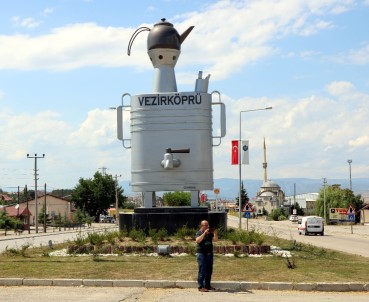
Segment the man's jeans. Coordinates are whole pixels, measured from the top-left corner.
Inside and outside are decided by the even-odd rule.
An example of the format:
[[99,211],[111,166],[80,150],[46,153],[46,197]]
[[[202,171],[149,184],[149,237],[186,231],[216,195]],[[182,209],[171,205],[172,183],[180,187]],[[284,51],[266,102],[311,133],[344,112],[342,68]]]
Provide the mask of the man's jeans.
[[213,268],[213,254],[205,254],[197,253],[196,256],[197,256],[198,268],[198,288],[210,288],[210,285]]

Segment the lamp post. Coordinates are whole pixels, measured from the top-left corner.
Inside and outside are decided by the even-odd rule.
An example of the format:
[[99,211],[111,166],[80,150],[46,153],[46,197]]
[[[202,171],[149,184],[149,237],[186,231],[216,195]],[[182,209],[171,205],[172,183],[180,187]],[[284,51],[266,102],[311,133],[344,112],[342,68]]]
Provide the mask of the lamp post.
[[351,170],[351,166],[352,160],[350,159],[348,160],[347,161],[349,165],[349,173],[350,187],[351,192],[352,190],[352,185]]
[[119,205],[118,188],[118,177],[121,177],[121,175],[117,175],[117,173],[114,177],[115,181],[115,199],[116,215],[116,220],[115,222],[118,226],[119,228],[119,214],[118,209]]
[[323,214],[324,212],[323,216],[324,214],[324,221],[326,224],[326,189],[327,179],[325,178],[323,178],[324,189],[323,193],[324,209]]
[[241,137],[241,117],[242,113],[250,112],[254,111],[269,110],[273,108],[271,107],[267,107],[263,108],[247,110],[244,110],[239,112],[239,138],[238,151],[238,155],[239,175],[239,229],[241,229],[241,204],[242,206],[241,197],[242,193],[241,176],[241,146],[242,142]]
[[38,233],[38,212],[37,195],[37,179],[38,181],[37,175],[38,177],[37,170],[37,159],[40,158],[44,158],[45,156],[45,154],[44,154],[41,156],[37,156],[37,154],[36,154],[33,156],[29,156],[29,154],[27,154],[27,158],[33,158],[35,159],[34,170],[35,189],[35,218],[36,216],[35,223],[35,232]]

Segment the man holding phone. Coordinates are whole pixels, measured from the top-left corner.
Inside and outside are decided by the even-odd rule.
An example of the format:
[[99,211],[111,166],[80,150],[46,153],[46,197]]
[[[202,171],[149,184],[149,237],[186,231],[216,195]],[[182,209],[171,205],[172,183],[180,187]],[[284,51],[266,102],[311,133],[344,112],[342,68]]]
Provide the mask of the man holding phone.
[[206,292],[210,290],[216,290],[211,285],[211,279],[213,268],[213,241],[217,241],[218,237],[217,230],[214,228],[210,229],[208,221],[204,220],[200,222],[200,230],[196,234],[196,240],[197,246],[196,253],[198,265],[198,287],[199,291]]

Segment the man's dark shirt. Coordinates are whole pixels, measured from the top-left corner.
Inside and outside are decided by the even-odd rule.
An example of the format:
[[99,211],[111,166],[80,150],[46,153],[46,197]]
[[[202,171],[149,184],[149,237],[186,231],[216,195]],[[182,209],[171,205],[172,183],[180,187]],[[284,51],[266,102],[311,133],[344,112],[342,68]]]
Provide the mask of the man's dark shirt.
[[[213,241],[214,234],[209,232],[208,234],[204,236],[203,240],[199,243],[198,242],[196,252],[198,253],[205,254],[209,254],[213,253],[213,245],[212,241]],[[200,229],[196,234],[196,238],[202,235],[203,233]]]

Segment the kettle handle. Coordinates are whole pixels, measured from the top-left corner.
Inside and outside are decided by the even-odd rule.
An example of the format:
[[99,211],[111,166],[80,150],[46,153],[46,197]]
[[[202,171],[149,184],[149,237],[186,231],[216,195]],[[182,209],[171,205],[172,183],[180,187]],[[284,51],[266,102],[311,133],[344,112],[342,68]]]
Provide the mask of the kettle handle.
[[131,50],[132,45],[134,41],[138,34],[144,31],[150,31],[150,28],[146,27],[141,27],[139,28],[134,32],[129,41],[128,48],[127,47],[127,52],[128,56],[130,56]]

